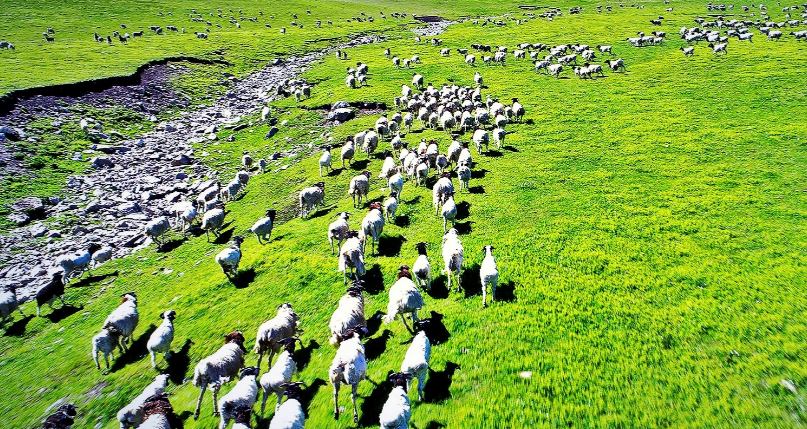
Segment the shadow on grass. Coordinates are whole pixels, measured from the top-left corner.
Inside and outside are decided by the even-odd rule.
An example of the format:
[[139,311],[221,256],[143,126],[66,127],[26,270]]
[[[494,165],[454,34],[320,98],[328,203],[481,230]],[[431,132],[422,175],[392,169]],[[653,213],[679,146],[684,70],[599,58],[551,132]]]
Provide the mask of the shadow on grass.
[[495,301],[508,302],[514,302],[518,299],[515,295],[515,284],[512,280],[502,284],[499,284],[496,290],[496,294]]
[[411,223],[410,218],[408,215],[400,215],[395,217],[394,222],[395,225],[402,228],[409,227]]
[[419,195],[414,198],[408,201],[403,201],[403,203],[408,204],[417,204],[421,202],[422,197]]
[[332,177],[337,176],[342,173],[342,169],[333,169],[329,171],[328,170],[327,177]]
[[447,361],[444,371],[436,371],[430,368],[427,381],[424,388],[424,401],[427,403],[440,403],[451,398],[450,387],[453,381],[453,377],[456,371],[461,369],[459,364]]
[[178,352],[172,352],[167,361],[168,366],[166,372],[168,375],[171,382],[177,385],[181,385],[184,381],[190,365],[191,359],[190,361],[189,352],[190,348],[193,343],[190,339],[187,339]]
[[[363,402],[360,407],[359,414],[359,418],[358,427],[378,427],[380,423],[379,416],[384,405],[392,388],[392,383],[387,380],[388,375],[393,371],[389,371],[382,382],[376,384],[369,396],[365,397]],[[345,414],[352,414],[350,411],[352,408],[349,402]],[[371,381],[368,377],[367,381]]]
[[135,362],[143,357],[143,356],[148,354],[146,346],[150,336],[158,328],[152,323],[140,336],[129,345],[126,351],[116,358],[110,369],[110,372],[115,372],[124,368],[127,364]]
[[184,429],[184,421],[192,417],[193,412],[187,410],[182,412],[178,415],[174,413],[168,418],[169,423],[171,428],[180,429]]
[[496,150],[490,150],[486,152],[486,156],[493,158],[503,157],[503,153],[500,151]]
[[508,151],[517,153],[520,152],[518,149],[513,146],[509,145],[506,145],[501,148]]
[[54,309],[51,313],[44,316],[49,319],[53,323],[57,323],[78,312],[83,310],[84,306],[74,306],[67,304],[59,308]]
[[353,170],[361,171],[366,170],[369,163],[369,160],[365,159],[361,160],[354,160],[354,162],[350,164],[350,168]]
[[310,404],[320,388],[327,385],[326,381],[317,377],[313,382],[304,388],[301,395],[300,400],[302,407],[307,418],[309,416],[308,411]]
[[395,256],[399,255],[403,244],[407,240],[401,235],[396,236],[381,236],[378,243],[377,248],[377,252],[379,256],[384,256],[388,257]]
[[328,207],[324,209],[319,209],[308,217],[308,219],[313,219],[321,217],[326,215],[332,211],[332,207]]
[[425,329],[426,334],[432,344],[437,345],[445,342],[449,339],[451,335],[443,322],[444,317],[445,316],[432,310],[429,316],[430,321]]
[[159,253],[168,253],[180,247],[188,238],[184,237],[183,238],[177,239],[172,240],[165,243],[156,251]]
[[481,169],[477,170],[472,170],[471,175],[472,179],[477,179],[484,178],[489,171],[485,169]]
[[485,194],[484,186],[480,186],[482,185],[478,186],[468,187],[468,192],[472,194]]
[[366,270],[365,275],[361,277],[364,282],[365,291],[371,295],[377,295],[385,290],[383,274],[378,264],[374,264],[370,269]]
[[312,355],[313,351],[321,347],[319,343],[314,340],[310,340],[308,346],[296,350],[294,356],[294,360],[297,365],[298,371],[302,371],[310,362]]
[[117,270],[111,273],[96,275],[92,275],[77,282],[72,284],[68,283],[65,288],[79,288],[84,287],[89,285],[106,279],[110,277],[115,277],[119,275],[119,271]]
[[469,212],[470,210],[470,203],[466,201],[462,201],[457,204],[457,207],[456,220],[462,220],[468,218],[470,214]]
[[365,354],[368,360],[372,361],[382,355],[386,351],[387,345],[388,340],[392,337],[392,333],[389,329],[385,329],[381,335],[377,337],[369,339],[365,341]]
[[461,222],[455,223],[454,227],[457,231],[459,235],[466,235],[472,232],[472,226],[473,221],[468,221],[464,222]]
[[447,286],[447,279],[445,275],[440,275],[432,280],[431,284],[431,288],[426,292],[431,298],[438,299],[444,299],[449,296],[449,292]]
[[[429,422],[421,429],[438,429],[444,428],[447,426],[444,424],[433,420]],[[416,429],[420,429],[421,428],[414,428]]]
[[255,281],[256,277],[256,273],[254,268],[250,268],[245,270],[237,272],[235,276],[229,279],[236,289],[243,289],[248,287],[251,283]]
[[383,316],[386,314],[381,311],[377,310],[371,317],[366,319],[368,332],[368,336],[373,336],[377,332],[381,325]]
[[221,232],[212,242],[212,243],[221,245],[226,244],[230,241],[232,237],[234,232],[234,228],[230,228],[225,231]]
[[461,281],[462,289],[466,298],[477,295],[481,295],[481,290],[480,267],[477,263],[471,266],[464,267],[461,276]]
[[10,324],[6,325],[5,329],[4,336],[23,336],[25,333],[27,324],[36,316],[31,315],[27,315],[16,321]]

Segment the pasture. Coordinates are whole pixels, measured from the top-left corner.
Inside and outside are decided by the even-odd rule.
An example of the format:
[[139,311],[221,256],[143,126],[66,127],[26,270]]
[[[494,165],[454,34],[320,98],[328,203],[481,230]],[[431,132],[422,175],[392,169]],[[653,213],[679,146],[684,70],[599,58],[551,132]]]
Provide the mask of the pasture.
[[[0,37],[19,39],[15,53],[0,52],[0,91],[96,78],[91,65],[110,63],[104,74],[125,74],[148,60],[175,55],[213,56],[213,46],[243,74],[274,57],[314,49],[303,40],[372,31],[389,32],[389,40],[349,49],[347,62],[329,54],[300,76],[314,85],[311,98],[298,103],[293,96],[270,103],[275,118],[289,121],[272,141],[262,138],[270,128],[253,115],[232,142],[199,143],[195,150],[213,153],[203,160],[229,178],[238,169],[244,150],[259,159],[293,144],[313,144],[310,153],[272,165],[271,173],[253,175],[242,197],[229,205],[224,236],[215,242],[172,232],[168,252],[150,248],[98,267],[92,277],[70,283],[64,299],[71,305],[37,319],[33,303],[24,304],[0,336],[0,378],[6,381],[0,412],[6,428],[34,428],[60,399],[78,405],[77,427],[118,428],[115,413],[155,377],[144,346],[164,309],[177,311],[174,357],[159,368],[170,375],[170,401],[187,429],[216,426],[208,391],[198,422],[191,417],[199,391],[189,381],[196,363],[219,348],[226,333],[241,329],[251,352],[258,325],[274,316],[278,304],[290,301],[301,318],[302,340],[296,380],[305,381],[306,426],[313,428],[353,428],[348,388],[339,397],[345,413],[335,422],[328,370],[336,349],[328,344],[328,321],[345,289],[325,236],[336,212],[351,211],[356,228],[367,209],[354,209],[347,191],[351,178],[366,168],[372,173],[370,199],[381,202],[387,194],[377,176],[384,158],[358,155],[353,167],[339,168],[339,148],[333,149],[335,172],[321,180],[316,162],[329,134],[336,145],[377,121],[377,111],[339,125],[324,126],[323,107],[340,100],[381,102],[390,106],[415,71],[439,89],[443,83],[472,86],[475,70],[484,76],[483,100],[488,93],[506,103],[515,96],[526,108],[525,122],[509,124],[504,147],[475,157],[470,192],[457,192],[458,226],[466,254],[462,292],[447,291],[440,253],[442,220],[433,214],[431,189],[406,181],[396,223],[385,226],[376,257],[367,252],[368,379],[359,385],[359,427],[375,427],[390,390],[387,373],[398,370],[411,337],[399,321],[383,325],[388,293],[400,265],[414,263],[417,242],[427,242],[435,283],[420,314],[445,328],[432,353],[424,403],[410,390],[413,428],[661,427],[802,427],[807,416],[804,409],[807,253],[807,128],[800,114],[807,99],[805,45],[788,36],[777,42],[729,42],[727,56],[715,56],[702,41],[691,58],[682,56],[678,29],[707,14],[705,1],[642,2],[642,9],[613,5],[613,12],[596,13],[596,3],[561,3],[558,7],[583,6],[583,13],[502,26],[458,22],[439,35],[443,46],[412,42],[414,37],[391,21],[313,29],[312,20],[362,10],[377,14],[378,3],[287,2],[281,10],[299,13],[307,31],[275,38],[278,28],[213,32],[207,46],[190,36],[148,36],[148,50],[98,44],[90,39],[93,27],[111,28],[124,21],[150,25],[157,10],[169,11],[165,3],[109,4],[101,11],[77,2],[53,5],[36,20],[22,21],[19,16],[35,16],[47,6],[37,1],[11,6],[0,26]],[[530,60],[513,60],[512,51],[519,43],[611,45],[628,70],[595,79],[577,79],[569,68],[558,79],[536,72]],[[111,371],[96,370],[90,357],[90,340],[127,291],[137,291],[140,322],[131,351],[115,358]],[[380,10],[431,13],[453,18],[468,14],[522,14],[515,3],[422,2],[403,7],[397,2],[383,3]],[[479,271],[484,245],[495,245],[500,280],[499,299],[482,310]],[[505,66],[466,65],[456,50],[476,43],[510,47]],[[213,258],[235,234],[246,236],[238,277],[229,282]],[[320,180],[326,181],[326,208],[301,221],[296,208],[298,191]],[[270,207],[280,212],[270,243],[260,246],[248,229]],[[423,130],[418,120],[404,138],[412,147],[422,139],[437,139],[443,152],[452,139],[442,130]],[[670,35],[662,46],[632,48],[624,38],[660,28]],[[368,86],[352,89],[344,84],[345,69],[358,61],[369,64]],[[397,70],[382,53],[385,47],[404,59],[418,53],[423,63]],[[35,24],[73,29],[48,47]],[[176,18],[203,5],[185,0],[170,3]],[[254,2],[235,0],[230,8],[258,9]],[[88,11],[80,22],[66,13],[79,8]],[[34,57],[42,59],[34,74],[28,64]],[[770,4],[770,16],[779,21],[780,9]],[[666,17],[661,28],[649,23],[659,15]],[[440,47],[453,49],[448,57],[439,56]]]

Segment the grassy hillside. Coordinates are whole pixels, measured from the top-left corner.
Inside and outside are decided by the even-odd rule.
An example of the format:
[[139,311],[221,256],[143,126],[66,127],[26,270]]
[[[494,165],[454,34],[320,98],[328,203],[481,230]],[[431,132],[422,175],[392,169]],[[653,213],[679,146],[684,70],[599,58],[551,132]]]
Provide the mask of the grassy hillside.
[[[526,123],[509,125],[506,146],[500,151],[474,157],[473,193],[459,193],[461,237],[466,250],[465,293],[447,292],[440,274],[420,314],[440,319],[448,335],[433,351],[425,404],[412,402],[413,428],[638,427],[801,427],[804,423],[805,350],[804,281],[807,277],[804,124],[797,119],[805,101],[804,47],[791,39],[779,43],[729,44],[729,56],[716,58],[702,45],[691,60],[680,55],[678,39],[656,48],[631,48],[622,40],[638,31],[652,31],[648,20],[662,13],[667,19],[663,28],[670,34],[705,12],[705,3],[675,4],[676,13],[665,13],[662,1],[639,10],[615,8],[612,14],[597,14],[589,6],[582,15],[497,28],[458,24],[442,35],[445,48],[467,47],[474,42],[512,46],[522,42],[612,44],[629,71],[590,81],[537,76],[529,62],[508,58],[507,67],[467,67],[456,53],[441,59],[436,48],[405,40],[386,43],[399,57],[418,53],[424,61],[413,70],[394,70],[377,44],[349,50],[350,60],[369,63],[371,86],[351,91],[343,85],[344,63],[329,56],[304,76],[317,84],[304,106],[319,106],[343,99],[391,102],[415,70],[425,75],[427,82],[472,85],[474,69],[484,74],[487,93],[504,100],[518,96],[527,109]],[[316,153],[280,172],[252,177],[244,197],[229,206],[224,237],[216,243],[175,235],[167,253],[150,249],[99,268],[92,279],[72,284],[66,299],[76,307],[45,318],[16,318],[0,341],[0,375],[8,384],[0,411],[9,427],[33,427],[57,399],[78,404],[81,427],[117,428],[114,414],[156,375],[144,354],[146,339],[166,308],[177,310],[175,356],[170,365],[172,402],[187,428],[214,427],[209,392],[198,423],[190,417],[199,391],[187,382],[196,363],[219,347],[224,334],[240,328],[253,346],[256,329],[282,301],[294,303],[304,329],[299,379],[309,384],[308,428],[354,427],[348,412],[335,422],[327,369],[335,352],[327,343],[327,322],[344,288],[326,240],[326,228],[337,211],[354,211],[353,226],[362,219],[346,193],[350,178],[366,167],[362,162],[326,177],[326,208],[307,221],[293,217],[297,191],[319,180]],[[367,343],[370,379],[360,385],[360,427],[374,427],[389,390],[386,373],[399,368],[410,337],[399,322],[378,325],[398,266],[416,260],[415,242],[428,241],[433,267],[438,267],[442,223],[431,210],[431,190],[405,183],[398,224],[385,226],[379,256],[369,256],[367,310],[372,334]],[[264,157],[278,149],[288,135],[297,144],[325,144],[318,113],[297,108],[294,100],[281,100],[272,107],[290,125],[266,145],[264,125],[240,131],[235,141],[205,148],[229,176],[245,149]],[[141,321],[131,353],[117,359],[111,372],[96,371],[89,356],[90,340],[124,291],[138,291]],[[229,283],[212,258],[231,235],[242,234],[269,207],[282,212],[271,243],[260,247],[253,236],[246,240],[238,281]],[[483,245],[496,245],[502,299],[482,311],[478,274]],[[373,114],[330,130],[336,142],[376,121]],[[436,137],[444,151],[450,141],[442,130],[407,134],[407,142]],[[374,178],[370,198],[382,199],[382,183]],[[376,178],[382,161],[373,157],[367,166]],[[345,389],[339,403],[351,410]],[[797,394],[780,384],[791,379]]]

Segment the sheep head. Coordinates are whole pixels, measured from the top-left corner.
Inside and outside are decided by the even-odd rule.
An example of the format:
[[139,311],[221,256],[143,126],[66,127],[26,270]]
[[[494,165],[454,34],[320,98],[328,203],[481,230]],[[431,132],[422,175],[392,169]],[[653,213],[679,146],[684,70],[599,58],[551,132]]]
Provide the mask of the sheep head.
[[414,332],[423,331],[430,325],[431,321],[431,320],[427,318],[428,319],[422,319],[416,322],[414,322],[413,326]]
[[420,242],[415,245],[416,250],[417,250],[419,255],[426,255],[426,251],[428,244],[424,242]]
[[260,369],[258,367],[250,366],[251,367],[246,367],[241,370],[240,377],[242,379],[249,376],[256,376],[260,373]]
[[173,409],[168,399],[167,393],[163,392],[158,394],[153,395],[146,399],[142,408],[144,421],[148,419],[148,417],[154,414],[169,415],[173,413]]
[[246,405],[242,405],[234,409],[235,415],[235,423],[243,425],[245,427],[250,427],[251,423],[252,415],[252,411],[253,413],[252,407]]
[[237,344],[243,353],[247,353],[247,349],[244,346],[245,339],[241,331],[233,331],[233,332],[225,336],[225,344],[233,343]]
[[[294,382],[290,383],[284,383],[279,386],[285,389],[282,395],[286,395],[289,399],[293,399],[299,402],[302,395],[302,391],[300,387],[305,384],[302,382]],[[344,367],[341,368],[344,370]]]
[[410,267],[407,265],[402,265],[399,269],[397,276],[398,279],[405,277],[411,280],[412,276],[410,271]]
[[313,188],[314,187],[320,188],[319,189],[324,191],[325,186],[325,182],[318,182],[313,184]]
[[75,405],[71,404],[67,404],[60,406],[57,410],[57,412],[61,412],[67,415],[72,417],[77,415],[77,408]]
[[131,301],[135,304],[137,304],[136,292],[128,292],[120,295],[123,299],[121,303],[122,304],[128,301]]
[[360,174],[365,176],[369,179],[371,176],[371,172],[367,170],[366,170]]
[[293,354],[295,350],[295,346],[297,341],[301,341],[296,337],[289,337],[279,340],[277,343],[283,346],[283,349],[291,354]]
[[273,209],[268,209],[265,214],[273,223],[276,216],[277,210]]
[[405,392],[407,391],[409,382],[413,377],[412,374],[406,373],[394,373],[389,375],[388,379],[393,383],[394,387],[399,387],[403,388]]
[[176,316],[176,312],[173,310],[169,310],[160,314],[160,318],[165,319],[172,321],[174,320]]

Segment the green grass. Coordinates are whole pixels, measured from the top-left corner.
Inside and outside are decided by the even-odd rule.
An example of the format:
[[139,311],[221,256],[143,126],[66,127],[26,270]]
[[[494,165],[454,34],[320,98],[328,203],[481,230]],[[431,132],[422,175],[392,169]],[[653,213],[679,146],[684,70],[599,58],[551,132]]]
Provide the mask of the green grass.
[[[451,337],[433,348],[431,367],[439,373],[452,364],[460,365],[448,387],[449,397],[436,403],[413,403],[411,426],[461,428],[592,427],[801,427],[805,421],[801,391],[807,383],[803,284],[807,274],[804,124],[798,118],[805,102],[804,47],[791,40],[779,43],[729,44],[729,56],[717,59],[702,45],[691,60],[681,56],[677,39],[663,47],[636,49],[621,40],[638,30],[651,31],[648,20],[662,13],[668,34],[704,12],[703,3],[676,3],[673,15],[660,2],[600,15],[587,8],[584,14],[502,28],[458,24],[442,35],[445,47],[466,47],[475,42],[513,46],[520,42],[612,44],[629,71],[589,82],[536,75],[530,63],[508,60],[506,68],[477,66],[489,87],[482,92],[506,99],[519,97],[532,124],[511,124],[502,157],[473,155],[482,176],[470,181],[485,193],[460,193],[457,200],[468,204],[468,216],[463,219],[467,293],[428,296],[421,315],[438,312]],[[175,350],[186,344],[189,365],[172,369],[174,383],[189,377],[196,362],[219,348],[223,334],[241,328],[251,347],[258,324],[273,316],[278,303],[291,302],[302,318],[304,344],[320,343],[297,378],[319,388],[308,408],[308,428],[354,427],[348,414],[335,423],[326,371],[335,351],[327,345],[327,322],[344,289],[325,237],[334,212],[353,210],[347,185],[359,167],[326,178],[327,211],[306,221],[291,217],[297,191],[318,180],[316,155],[300,159],[282,172],[252,177],[244,198],[228,206],[232,234],[242,234],[268,207],[282,210],[272,243],[262,246],[248,237],[240,270],[255,280],[239,290],[226,280],[212,256],[224,246],[193,237],[167,254],[150,249],[98,269],[97,276],[119,270],[120,276],[80,282],[67,290],[67,301],[84,308],[55,323],[45,317],[16,322],[0,341],[0,377],[8,381],[0,411],[9,427],[33,427],[61,397],[80,406],[79,426],[115,428],[114,414],[156,374],[139,352],[129,354],[108,374],[94,370],[89,356],[90,340],[124,291],[138,291],[141,319],[137,334],[141,354],[149,326],[159,324],[158,314],[169,307],[177,311]],[[432,215],[430,190],[406,184],[399,214],[408,217],[409,226],[385,226],[382,256],[367,258],[371,271],[367,281],[380,293],[367,295],[367,316],[386,310],[387,292],[399,265],[415,261],[414,243],[428,241],[433,267],[440,267],[441,222]],[[296,108],[293,99],[273,103],[276,117],[290,121],[273,140],[263,141],[267,127],[259,124],[237,133],[235,142],[199,147],[229,177],[245,149],[261,157],[286,147],[286,136],[296,145],[324,144],[323,131],[331,131],[335,141],[373,123],[376,116],[362,117],[332,130],[322,129],[318,112]],[[316,85],[307,106],[320,106],[341,99],[391,102],[413,71],[393,69],[377,44],[349,50],[351,60],[370,64],[370,87],[348,91],[342,80],[345,64],[329,57],[303,75]],[[398,322],[382,326],[371,338],[370,380],[360,385],[361,427],[377,426],[378,409],[387,397],[385,374],[399,368],[410,337]],[[471,86],[474,73],[456,53],[440,59],[437,48],[404,40],[384,44],[401,56],[419,53],[425,63],[415,69],[436,85],[448,81]],[[495,245],[503,290],[513,297],[482,311],[476,270],[485,244]],[[198,390],[187,383],[169,387],[174,408],[185,418],[193,411]],[[185,428],[214,427],[208,393],[199,422],[185,420]],[[414,145],[421,137],[439,139],[443,150],[449,142],[442,131],[405,136]],[[382,198],[381,183],[373,179],[371,198]],[[800,393],[793,394],[779,383],[791,379]],[[367,167],[376,175],[382,163],[374,158]],[[436,291],[444,288],[444,276],[436,275]],[[341,395],[340,404],[349,408],[349,396]],[[521,371],[532,371],[532,379],[519,377]]]

